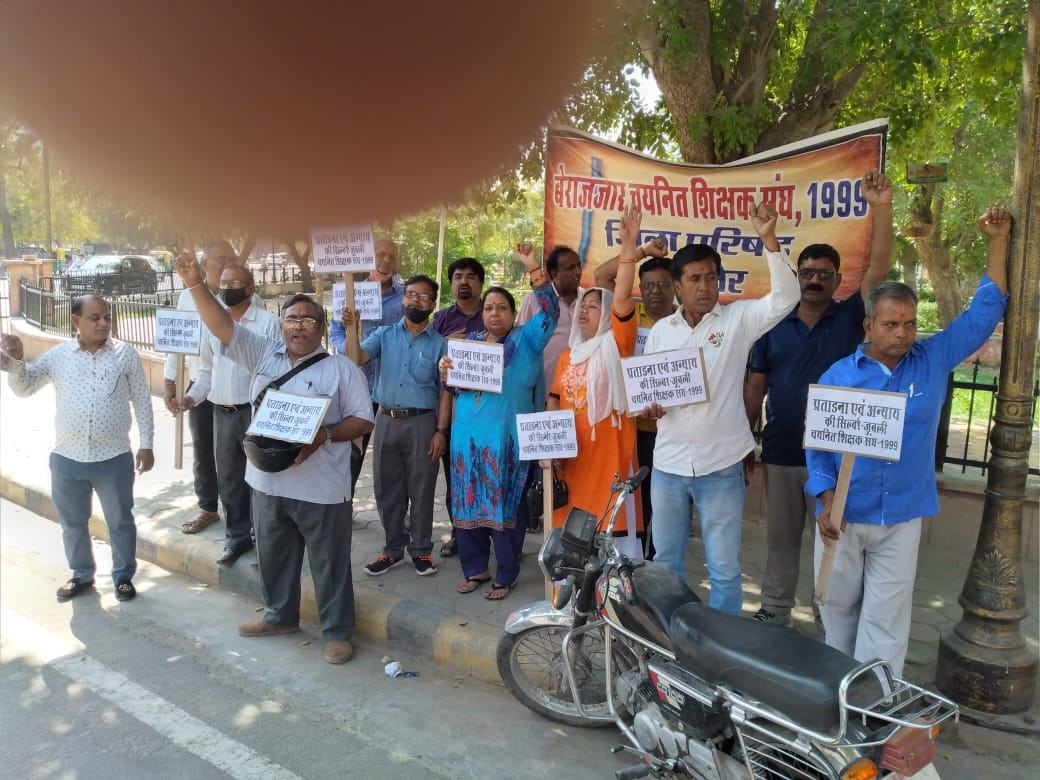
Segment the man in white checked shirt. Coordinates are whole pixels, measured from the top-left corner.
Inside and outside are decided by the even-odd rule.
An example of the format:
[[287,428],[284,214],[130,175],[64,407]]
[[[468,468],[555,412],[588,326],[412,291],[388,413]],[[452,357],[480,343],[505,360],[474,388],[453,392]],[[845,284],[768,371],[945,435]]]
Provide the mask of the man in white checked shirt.
[[[200,355],[199,370],[180,407],[186,411],[207,399],[213,407],[214,449],[219,499],[223,505],[227,522],[225,547],[217,560],[218,564],[231,565],[245,552],[252,548],[251,490],[245,479],[246,457],[243,447],[243,440],[251,420],[250,373],[222,354],[222,345],[207,330]],[[224,267],[220,275],[219,296],[233,320],[249,330],[276,339],[281,337],[281,328],[278,318],[253,301],[255,286],[252,272],[245,266],[234,264]]]
[[112,319],[108,305],[100,296],[82,296],[71,303],[71,319],[78,336],[50,349],[32,365],[25,364],[23,346],[18,336],[3,336],[0,366],[9,371],[8,384],[18,397],[31,396],[49,381],[54,383],[56,396],[55,445],[50,460],[53,499],[62,528],[65,553],[73,575],[57,592],[57,600],[63,603],[93,587],[96,568],[88,529],[92,492],[97,493],[108,527],[113,561],[112,576],[117,600],[126,601],[137,595],[132,582],[136,569],[136,528],[132,514],[135,459],[130,447],[131,405],[138,424],[141,445],[135,458],[138,474],[150,470],[154,464],[152,445],[154,426],[149,388],[138,352],[129,344],[109,338]]

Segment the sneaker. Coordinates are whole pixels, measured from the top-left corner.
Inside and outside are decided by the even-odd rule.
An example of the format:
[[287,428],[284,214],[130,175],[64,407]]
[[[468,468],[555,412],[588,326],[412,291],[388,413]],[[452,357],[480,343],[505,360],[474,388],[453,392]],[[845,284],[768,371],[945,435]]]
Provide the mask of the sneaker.
[[436,574],[438,569],[431,556],[413,556],[412,561],[418,576],[424,576]]
[[782,616],[776,614],[761,607],[752,618],[756,621],[766,623],[778,623],[787,627],[792,627],[793,621],[790,615]]
[[395,558],[382,554],[373,561],[364,567],[364,571],[368,574],[374,576],[382,575],[392,568],[397,566],[403,563],[403,558]]

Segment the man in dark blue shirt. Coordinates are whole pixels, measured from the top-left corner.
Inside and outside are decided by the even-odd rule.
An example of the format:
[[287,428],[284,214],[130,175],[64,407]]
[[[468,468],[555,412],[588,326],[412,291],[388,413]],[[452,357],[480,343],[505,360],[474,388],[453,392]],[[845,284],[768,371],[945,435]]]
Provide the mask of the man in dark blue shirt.
[[768,500],[766,507],[768,552],[766,569],[761,589],[761,606],[754,619],[761,621],[776,621],[790,625],[800,565],[801,542],[805,525],[814,526],[814,500],[803,492],[807,477],[802,441],[808,389],[833,362],[853,352],[863,338],[864,296],[888,276],[893,238],[891,182],[880,173],[873,171],[864,174],[861,191],[873,214],[870,260],[858,290],[840,302],[833,299],[842,281],[839,253],[828,244],[810,244],[800,254],[797,260],[801,299],[789,315],[755,343],[744,393],[746,411],[752,428],[757,424],[766,398],[766,424],[763,432],[762,451]]

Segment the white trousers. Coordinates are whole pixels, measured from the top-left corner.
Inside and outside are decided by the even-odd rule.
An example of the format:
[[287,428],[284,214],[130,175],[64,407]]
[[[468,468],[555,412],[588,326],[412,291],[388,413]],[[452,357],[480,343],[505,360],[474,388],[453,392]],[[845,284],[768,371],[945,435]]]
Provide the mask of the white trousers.
[[[879,658],[888,662],[897,677],[901,677],[908,646],[914,586],[922,519],[916,518],[908,522],[887,526],[850,522],[838,541],[830,583],[825,603],[820,605],[820,613],[826,633],[826,643],[863,662]],[[814,559],[817,579],[824,545],[817,529]]]

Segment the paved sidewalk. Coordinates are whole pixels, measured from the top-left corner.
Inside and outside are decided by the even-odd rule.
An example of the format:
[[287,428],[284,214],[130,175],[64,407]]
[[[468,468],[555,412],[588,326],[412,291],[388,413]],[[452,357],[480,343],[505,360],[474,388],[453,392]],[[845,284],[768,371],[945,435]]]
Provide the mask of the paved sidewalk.
[[[383,536],[373,498],[368,460],[355,499],[352,557],[358,618],[357,633],[362,640],[386,642],[455,667],[459,673],[498,683],[494,651],[502,627],[511,610],[543,598],[544,584],[534,559],[542,537],[529,534],[518,587],[503,602],[488,602],[482,597],[483,589],[463,596],[455,591],[462,574],[456,559],[440,560],[437,550],[450,533],[440,485],[435,519],[435,556],[440,568],[435,576],[417,577],[411,566],[401,566],[380,577],[367,576],[361,568],[382,550]],[[173,469],[174,422],[157,397],[153,399],[156,421],[156,467],[136,480],[135,491],[139,533],[139,557],[261,602],[253,552],[245,555],[231,567],[218,567],[215,562],[223,546],[223,521],[195,536],[183,535],[179,526],[194,514],[190,442],[185,432],[184,470]],[[0,495],[54,520],[47,456],[53,443],[54,394],[50,385],[29,399],[16,398],[0,376]],[[947,538],[938,527],[926,526],[920,554],[907,678],[932,685],[939,637],[952,629],[962,614],[957,601],[974,547],[974,539]],[[742,553],[745,613],[750,616],[759,607],[759,586],[765,562],[766,544],[765,525],[751,514],[745,520]],[[810,542],[806,534],[803,550],[803,571],[795,614],[796,627],[807,633],[817,634],[809,603]],[[1022,632],[1035,647],[1037,640],[1038,569],[1035,551],[1025,557],[1029,613]],[[687,563],[693,586],[706,599],[707,581],[702,544],[692,541]],[[316,625],[312,587],[307,576],[304,587],[304,619]],[[99,538],[107,535],[96,502],[93,530]]]

